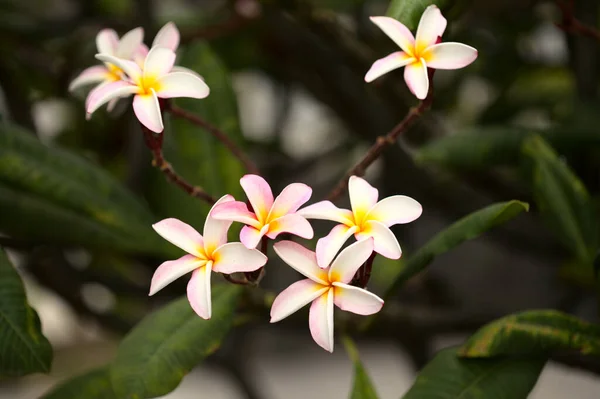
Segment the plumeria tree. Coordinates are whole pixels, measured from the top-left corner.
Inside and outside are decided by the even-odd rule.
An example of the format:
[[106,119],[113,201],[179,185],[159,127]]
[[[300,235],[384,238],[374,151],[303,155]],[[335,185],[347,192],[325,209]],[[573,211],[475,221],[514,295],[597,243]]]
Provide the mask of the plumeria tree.
[[[0,134],[0,245],[17,260],[13,262],[0,250],[0,377],[15,377],[51,371],[53,352],[35,310],[29,305],[16,267],[66,300],[79,314],[122,336],[115,358],[108,364],[66,380],[44,393],[43,398],[137,399],[159,397],[173,391],[193,367],[212,360],[229,371],[249,399],[262,396],[261,386],[239,367],[248,341],[230,338],[241,331],[267,326],[275,333],[292,328],[319,347],[323,357],[344,349],[355,364],[351,398],[379,397],[354,342],[390,337],[407,352],[419,372],[411,387],[397,397],[527,399],[549,360],[600,373],[599,277],[598,152],[597,104],[600,74],[599,6],[592,1],[485,3],[435,0],[349,1],[345,2],[236,0],[214,8],[188,7],[203,18],[180,17],[160,25],[153,6],[144,2],[127,3],[128,10],[98,12],[99,2],[82,2],[76,19],[53,26],[27,7],[8,2],[0,8],[38,24],[6,23],[0,43],[13,50],[15,57],[0,62],[0,82],[6,101]],[[318,143],[315,155],[300,159],[284,144],[299,86],[341,122],[335,127],[360,136],[360,144],[350,135],[340,143],[318,137],[307,123],[301,127],[303,139]],[[241,131],[251,125],[238,117],[237,96],[248,120],[268,119],[251,106],[257,101],[252,90],[233,90],[230,74],[259,69],[265,86],[277,88],[269,143]],[[53,114],[50,120],[70,120],[51,138],[31,112],[36,102],[55,96],[70,104],[73,116]],[[89,284],[100,285],[110,293],[114,305],[99,311],[81,292]],[[459,345],[433,351],[430,346],[438,335],[458,332],[466,337]],[[538,295],[537,287],[521,288],[530,280],[563,291],[545,302],[524,300]],[[562,50],[537,47],[548,30],[567,39]],[[502,249],[498,260],[482,255],[485,239]],[[528,281],[519,255],[544,272]],[[464,265],[481,269],[465,288]],[[467,240],[472,245],[462,258],[451,258]],[[542,38],[531,34],[544,14]],[[505,269],[500,279],[488,264]],[[560,51],[570,62],[552,59]],[[591,313],[583,304],[595,302]]]

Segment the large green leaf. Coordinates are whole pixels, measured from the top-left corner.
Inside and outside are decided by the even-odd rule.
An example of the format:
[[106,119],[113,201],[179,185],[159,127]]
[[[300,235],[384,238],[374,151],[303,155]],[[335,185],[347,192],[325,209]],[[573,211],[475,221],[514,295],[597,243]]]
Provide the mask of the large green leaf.
[[439,352],[431,362],[427,364],[419,374],[410,390],[402,397],[406,399],[502,399],[526,399],[536,383],[545,363],[544,359],[514,359],[506,357],[493,359],[462,359],[457,356],[456,348],[448,348]]
[[241,289],[232,285],[213,287],[212,318],[208,320],[201,319],[191,308],[188,301],[185,297],[171,303],[148,316],[131,331],[121,343],[110,371],[113,388],[120,399],[142,399],[164,395],[175,389],[185,375],[205,357],[217,350],[223,338],[230,329],[234,315],[234,311]]
[[387,11],[387,16],[397,19],[413,31],[417,29],[421,16],[426,8],[430,5],[434,4],[442,9],[449,5],[452,2],[448,0],[392,0]]
[[166,246],[151,229],[151,224],[156,221],[148,209],[117,181],[101,169],[85,160],[60,148],[43,145],[32,135],[20,128],[8,125],[0,125],[0,215],[0,230],[12,235],[28,239],[58,242],[62,244],[80,245],[98,248],[113,248],[130,251],[160,253]]
[[354,365],[354,383],[350,395],[350,399],[377,399],[378,396],[372,383],[361,361],[356,347],[353,341],[348,337],[344,337],[344,344],[347,352]]
[[52,358],[52,347],[41,331],[40,319],[34,309],[30,307],[27,301],[24,287],[19,275],[10,263],[4,252],[0,248],[0,376],[20,376],[36,372],[49,372]]
[[460,355],[468,357],[488,357],[500,355],[546,355],[558,351],[576,351],[584,355],[600,355],[600,326],[583,321],[573,316],[552,310],[534,310],[507,316],[488,324],[477,331],[460,350]]
[[592,201],[584,185],[568,166],[563,162],[551,147],[539,136],[534,136],[523,142],[523,153],[530,159],[532,166],[532,176],[534,195],[537,204],[545,218],[580,263],[590,268],[598,248],[598,218]]
[[391,286],[386,293],[386,297],[388,297],[405,282],[413,276],[421,271],[434,260],[435,257],[452,249],[464,242],[477,237],[494,227],[508,221],[523,212],[528,210],[529,204],[514,200],[492,205],[470,214],[456,222],[446,229],[442,231],[435,236],[415,253],[405,264]]
[[103,367],[91,371],[68,380],[62,383],[40,398],[41,399],[118,399],[111,386],[109,368]]

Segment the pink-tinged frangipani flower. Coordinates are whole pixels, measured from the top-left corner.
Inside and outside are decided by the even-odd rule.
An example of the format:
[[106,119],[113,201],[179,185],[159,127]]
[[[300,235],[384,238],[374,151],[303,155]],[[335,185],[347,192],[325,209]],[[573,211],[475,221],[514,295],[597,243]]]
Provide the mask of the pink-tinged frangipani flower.
[[252,212],[244,202],[238,201],[225,203],[214,208],[214,218],[239,222],[245,224],[240,233],[240,241],[248,248],[255,248],[265,234],[269,239],[275,239],[279,233],[290,233],[308,239],[312,238],[314,233],[310,224],[304,217],[297,214],[298,208],[308,201],[312,194],[312,189],[307,185],[300,183],[293,183],[284,188],[278,197],[274,199],[272,191],[269,185],[262,177],[255,175],[245,175],[240,179],[240,183],[252,207]]
[[153,225],[154,230],[168,241],[189,253],[176,260],[165,262],[159,266],[153,275],[149,295],[153,295],[160,290],[178,278],[192,271],[193,273],[187,287],[187,296],[193,310],[201,317],[209,320],[211,316],[211,271],[227,274],[238,272],[249,272],[254,271],[265,265],[267,257],[259,251],[249,249],[240,243],[227,243],[227,232],[232,222],[214,219],[211,214],[216,205],[234,201],[233,196],[227,195],[220,199],[210,211],[204,226],[204,236],[200,235],[194,228],[176,219],[171,218],[163,220]]
[[172,71],[176,56],[172,50],[162,47],[152,47],[148,53],[143,64],[143,69],[135,62],[118,58],[105,54],[95,55],[98,59],[115,65],[122,69],[127,75],[126,79],[104,85],[95,90],[90,94],[86,107],[86,111],[89,116],[105,103],[117,98],[123,98],[134,94],[133,105],[134,113],[142,124],[153,132],[160,133],[164,130],[158,98],[186,97],[200,99],[209,96],[210,89],[198,75],[184,71]]
[[292,241],[282,241],[274,244],[274,250],[282,260],[307,278],[291,285],[276,297],[271,308],[271,323],[277,322],[296,312],[307,304],[312,302],[309,314],[309,325],[312,336],[316,343],[331,353],[334,348],[334,329],[333,308],[334,304],[342,310],[361,315],[370,315],[376,313],[382,308],[384,301],[377,296],[364,289],[349,285],[357,271],[373,252],[373,238],[368,238],[350,245],[341,252],[331,265],[324,269],[317,265],[315,253]]
[[341,223],[333,228],[327,236],[322,238],[317,242],[316,253],[318,264],[322,267],[326,267],[346,241],[353,235],[359,240],[369,237],[374,238],[374,250],[383,256],[392,259],[399,259],[402,253],[399,243],[389,227],[396,224],[405,224],[415,220],[422,214],[422,207],[417,201],[407,196],[397,195],[385,198],[378,202],[379,191],[362,178],[353,175],[349,180],[348,188],[352,211],[338,208],[329,201],[322,201],[299,210],[297,213],[309,219],[320,219],[329,220]]
[[453,42],[439,43],[448,23],[437,6],[431,4],[424,12],[420,20],[415,38],[407,27],[395,19],[388,17],[370,17],[373,22],[403,50],[393,53],[386,57],[376,61],[365,76],[365,81],[370,82],[391,71],[401,67],[405,67],[404,78],[411,92],[419,99],[425,99],[429,90],[429,80],[427,68],[440,69],[459,69],[471,64],[477,57],[478,53],[476,49],[467,45]]

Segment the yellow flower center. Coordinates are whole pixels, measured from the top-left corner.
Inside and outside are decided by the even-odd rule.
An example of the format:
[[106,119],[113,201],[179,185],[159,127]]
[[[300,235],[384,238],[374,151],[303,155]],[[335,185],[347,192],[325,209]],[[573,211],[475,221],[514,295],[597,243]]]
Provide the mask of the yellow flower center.
[[144,95],[148,95],[151,94],[152,89],[153,90],[157,93],[160,89],[160,84],[156,76],[142,76],[138,85],[139,86],[141,90],[140,94]]
[[108,73],[108,80],[113,81],[117,81],[121,80],[124,75],[124,73],[121,69],[116,66],[112,64],[105,64],[107,65]]

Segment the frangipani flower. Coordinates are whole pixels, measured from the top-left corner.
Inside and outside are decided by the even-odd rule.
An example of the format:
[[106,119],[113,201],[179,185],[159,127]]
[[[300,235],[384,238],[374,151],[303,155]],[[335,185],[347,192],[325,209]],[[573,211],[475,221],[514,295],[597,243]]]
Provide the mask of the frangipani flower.
[[418,25],[416,39],[407,27],[395,19],[387,17],[371,17],[372,21],[403,50],[392,54],[375,62],[364,78],[366,82],[370,82],[383,75],[397,68],[405,67],[404,78],[410,90],[418,99],[425,99],[429,90],[429,80],[427,68],[442,69],[459,69],[471,64],[478,56],[477,50],[465,44],[451,42],[447,43],[438,43],[445,30],[447,22],[436,5],[430,5],[424,12]]
[[127,97],[134,94],[133,107],[135,114],[140,122],[153,132],[160,133],[164,129],[158,98],[188,97],[200,99],[208,96],[210,91],[208,86],[198,75],[184,71],[172,71],[175,60],[175,54],[172,50],[162,47],[153,47],[148,53],[141,68],[135,62],[118,58],[105,54],[96,55],[97,59],[116,65],[126,73],[127,79],[103,85],[91,94],[87,103],[87,113],[91,114],[105,103],[113,99]]
[[312,336],[316,343],[331,353],[334,348],[334,329],[333,308],[334,304],[342,310],[361,315],[370,315],[376,313],[382,308],[384,301],[375,295],[364,289],[349,285],[356,272],[372,253],[373,249],[373,239],[368,238],[350,245],[341,252],[329,268],[323,269],[317,265],[315,253],[292,241],[281,241],[274,245],[275,252],[289,265],[307,278],[291,285],[276,297],[271,308],[271,323],[278,322],[311,302],[309,317],[309,325]]
[[335,221],[341,223],[332,229],[328,236],[322,238],[317,242],[316,252],[318,263],[321,267],[326,267],[346,241],[353,235],[359,240],[369,237],[374,238],[374,250],[381,255],[391,259],[398,259],[401,255],[401,249],[397,240],[389,227],[396,224],[403,224],[411,222],[418,218],[422,212],[422,207],[418,202],[407,196],[398,195],[385,198],[378,202],[378,191],[362,178],[353,175],[349,180],[348,188],[352,211],[338,208],[329,201],[322,201],[299,210],[297,213],[309,219],[322,219]]
[[247,196],[253,211],[250,211],[245,203],[239,201],[226,203],[216,207],[213,214],[215,218],[220,219],[240,222],[246,224],[240,232],[240,241],[248,248],[255,248],[264,235],[274,240],[280,233],[291,233],[309,239],[313,237],[313,230],[309,222],[303,217],[296,213],[297,209],[309,200],[312,194],[312,189],[307,185],[300,183],[293,183],[284,188],[278,197],[274,199],[270,186],[262,177],[255,175],[246,175],[240,179],[240,183]]
[[212,271],[227,274],[238,272],[249,272],[254,271],[265,265],[267,257],[259,251],[248,249],[240,243],[227,243],[227,232],[232,222],[213,219],[211,214],[216,205],[234,201],[233,197],[225,194],[210,211],[204,226],[204,236],[200,235],[194,228],[176,219],[165,219],[153,225],[154,230],[168,241],[189,253],[176,260],[165,262],[158,267],[153,276],[149,295],[153,295],[160,290],[181,276],[193,271],[192,275],[187,287],[187,295],[191,306],[198,315],[206,320],[211,318],[211,284],[210,277]]

